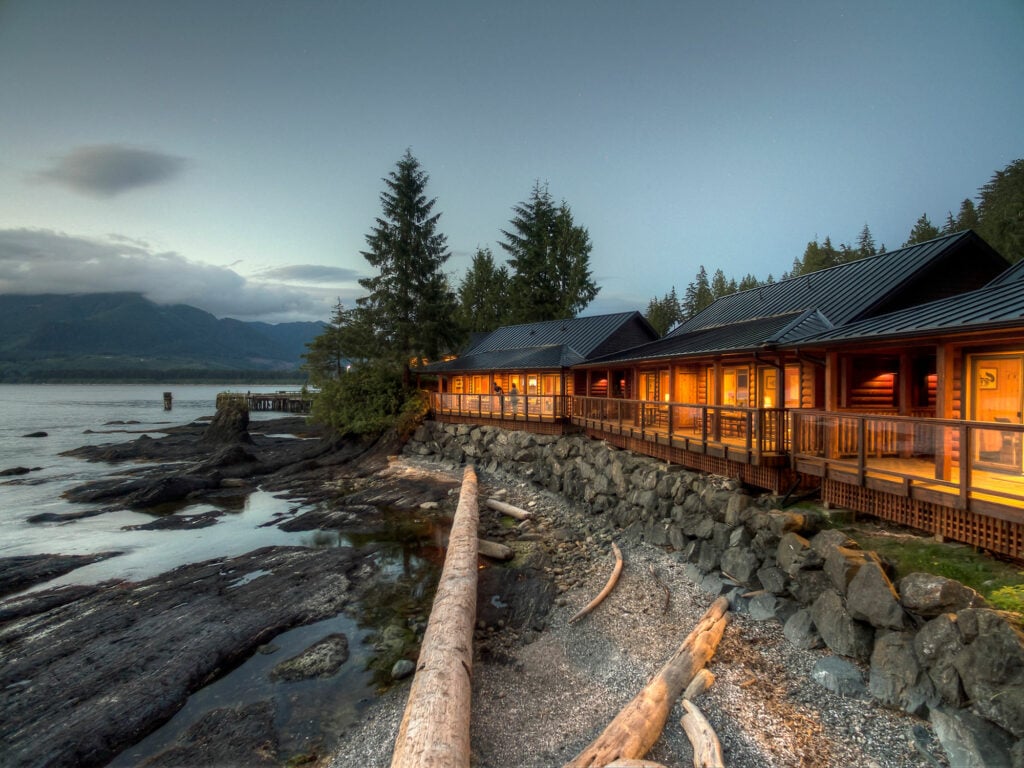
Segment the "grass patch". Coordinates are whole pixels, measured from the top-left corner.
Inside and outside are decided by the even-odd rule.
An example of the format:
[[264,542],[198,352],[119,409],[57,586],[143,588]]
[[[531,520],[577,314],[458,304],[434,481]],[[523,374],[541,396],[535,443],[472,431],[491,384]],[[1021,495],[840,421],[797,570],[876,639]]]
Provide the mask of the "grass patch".
[[949,542],[941,543],[922,535],[874,526],[855,526],[843,528],[864,550],[873,550],[893,564],[897,578],[916,572],[925,572],[953,579],[976,590],[995,607],[1024,614],[1024,573],[1018,565],[996,559],[963,544]]

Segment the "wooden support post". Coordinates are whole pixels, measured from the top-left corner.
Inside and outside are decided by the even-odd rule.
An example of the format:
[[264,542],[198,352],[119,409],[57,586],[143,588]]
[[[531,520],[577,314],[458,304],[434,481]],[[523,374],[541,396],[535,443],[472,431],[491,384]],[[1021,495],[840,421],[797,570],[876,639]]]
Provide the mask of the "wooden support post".
[[477,584],[477,546],[478,510],[476,473],[470,465],[465,469],[460,496],[450,535],[448,550],[424,637],[415,675],[397,738],[391,768],[470,768],[470,726],[472,643],[476,614]]

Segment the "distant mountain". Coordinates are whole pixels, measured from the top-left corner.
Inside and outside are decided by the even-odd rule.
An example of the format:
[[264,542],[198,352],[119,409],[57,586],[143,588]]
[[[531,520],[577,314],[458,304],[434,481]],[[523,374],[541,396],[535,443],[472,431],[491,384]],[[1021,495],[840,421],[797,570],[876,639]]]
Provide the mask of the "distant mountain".
[[50,373],[63,377],[69,371],[108,372],[113,379],[128,371],[192,371],[205,373],[240,371],[284,372],[297,370],[307,343],[322,332],[324,323],[300,322],[277,324],[220,319],[200,309],[185,305],[157,305],[136,292],[68,295],[0,295],[0,380],[39,379]]

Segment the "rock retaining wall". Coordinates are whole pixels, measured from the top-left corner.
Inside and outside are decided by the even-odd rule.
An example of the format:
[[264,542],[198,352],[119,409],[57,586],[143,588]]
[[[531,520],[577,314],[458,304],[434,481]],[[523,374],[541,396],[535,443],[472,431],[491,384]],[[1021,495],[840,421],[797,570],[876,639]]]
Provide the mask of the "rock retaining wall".
[[488,427],[425,422],[407,443],[405,453],[459,464],[469,462],[486,471],[511,473],[582,504],[627,539],[671,548],[686,562],[692,578],[711,594],[728,594],[734,609],[756,619],[781,621],[786,639],[803,648],[823,647],[867,665],[866,690],[861,672],[850,664],[846,675],[836,674],[834,658],[814,678],[846,695],[864,695],[931,720],[950,757],[966,765],[1024,765],[1024,633],[1002,614],[987,607],[976,592],[956,582],[929,574],[912,574],[893,584],[889,568],[874,552],[862,551],[841,531],[825,528],[821,514],[784,512],[774,508],[771,497],[753,498],[736,481],[700,473],[621,450],[582,436],[547,436]]

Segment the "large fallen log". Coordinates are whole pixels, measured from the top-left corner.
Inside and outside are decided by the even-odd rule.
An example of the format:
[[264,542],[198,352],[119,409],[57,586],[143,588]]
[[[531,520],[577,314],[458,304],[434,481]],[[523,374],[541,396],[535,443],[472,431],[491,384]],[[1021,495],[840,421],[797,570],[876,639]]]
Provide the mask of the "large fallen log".
[[684,699],[682,705],[686,713],[681,719],[681,725],[691,744],[694,752],[693,761],[695,768],[724,768],[723,756],[720,742],[715,732],[701,712],[691,701]]
[[470,705],[471,701],[472,639],[476,617],[478,520],[477,479],[472,467],[467,465],[449,539],[449,546],[422,644],[415,674],[393,753],[391,768],[468,768],[470,764]]
[[516,519],[521,520],[526,520],[532,517],[531,513],[518,507],[490,497],[486,502],[486,506]]
[[616,560],[612,573],[601,592],[582,609],[569,619],[568,623],[571,624],[588,614],[604,600],[614,587],[621,573],[623,566],[623,560],[621,552],[618,546],[613,542],[612,547]]
[[571,761],[564,768],[602,768],[617,760],[643,758],[660,736],[672,706],[689,682],[714,654],[729,619],[728,600],[720,596],[711,605],[691,632],[669,660],[647,685],[612,721],[596,739]]

